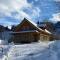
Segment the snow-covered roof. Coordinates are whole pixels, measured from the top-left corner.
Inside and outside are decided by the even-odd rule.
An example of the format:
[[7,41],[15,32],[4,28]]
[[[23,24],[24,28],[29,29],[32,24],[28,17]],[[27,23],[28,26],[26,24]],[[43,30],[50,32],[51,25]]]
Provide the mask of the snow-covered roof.
[[50,34],[51,34],[53,33],[49,32],[46,28],[45,31],[46,32]]
[[36,26],[38,25],[31,20],[27,20],[30,22],[35,26],[38,27]]
[[[32,20],[28,20],[26,19],[28,21],[34,25],[38,29],[41,31],[46,33],[51,34],[51,32],[50,32],[47,29],[43,30],[37,26],[37,24],[35,23]],[[24,18],[25,19],[25,18]]]
[[[48,29],[47,31],[43,30],[41,28],[39,28],[37,24],[32,21],[32,20],[29,20],[29,19],[24,18],[23,21],[19,24],[20,25],[22,22],[27,21],[29,22],[34,26],[40,31],[44,32],[45,33],[51,34],[51,33],[49,33]],[[47,32],[48,31],[48,32]]]
[[25,18],[23,19],[26,20],[32,24],[38,29],[42,31],[44,31],[42,29],[38,27],[36,23],[35,23],[31,20],[29,20]]

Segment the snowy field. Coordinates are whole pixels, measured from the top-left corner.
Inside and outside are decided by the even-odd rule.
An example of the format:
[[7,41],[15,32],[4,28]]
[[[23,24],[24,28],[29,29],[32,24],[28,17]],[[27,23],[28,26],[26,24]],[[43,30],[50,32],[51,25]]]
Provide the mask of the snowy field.
[[[57,41],[47,42],[41,42],[37,43],[39,42],[35,43],[27,44],[13,45],[5,47],[3,48],[5,48],[5,52],[2,59],[0,56],[1,59],[0,60],[60,60],[60,40]],[[6,50],[7,50],[7,51],[6,52]]]

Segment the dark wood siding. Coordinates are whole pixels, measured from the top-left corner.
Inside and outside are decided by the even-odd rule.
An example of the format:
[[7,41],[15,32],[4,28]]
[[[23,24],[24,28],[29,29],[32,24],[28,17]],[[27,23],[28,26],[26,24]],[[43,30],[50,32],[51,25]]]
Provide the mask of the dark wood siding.
[[14,34],[14,40],[13,38],[14,43],[24,43],[35,42],[39,39],[39,37],[38,39],[39,35],[35,33],[23,33],[19,34]]
[[25,23],[22,23],[20,27],[19,26],[17,30],[16,28],[16,32],[21,31],[26,31],[29,30],[27,31],[32,30],[36,30],[36,26],[35,28],[31,23],[27,22],[23,22]]

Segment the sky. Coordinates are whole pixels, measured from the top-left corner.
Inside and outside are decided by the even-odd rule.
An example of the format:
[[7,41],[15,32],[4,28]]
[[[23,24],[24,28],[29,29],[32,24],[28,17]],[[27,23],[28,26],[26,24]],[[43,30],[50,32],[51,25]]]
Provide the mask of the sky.
[[24,18],[26,18],[35,22],[39,21],[48,20],[52,21],[53,22],[60,21],[60,0],[0,0],[0,24],[6,26],[16,25],[20,23]]

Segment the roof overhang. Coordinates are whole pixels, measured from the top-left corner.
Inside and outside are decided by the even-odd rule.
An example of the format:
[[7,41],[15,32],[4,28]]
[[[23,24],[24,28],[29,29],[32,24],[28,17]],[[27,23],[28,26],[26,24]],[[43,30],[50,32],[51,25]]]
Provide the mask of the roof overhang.
[[35,30],[30,30],[28,31],[23,31],[15,32],[11,32],[11,34],[15,34],[24,33],[36,33],[34,32],[39,33],[39,31]]

